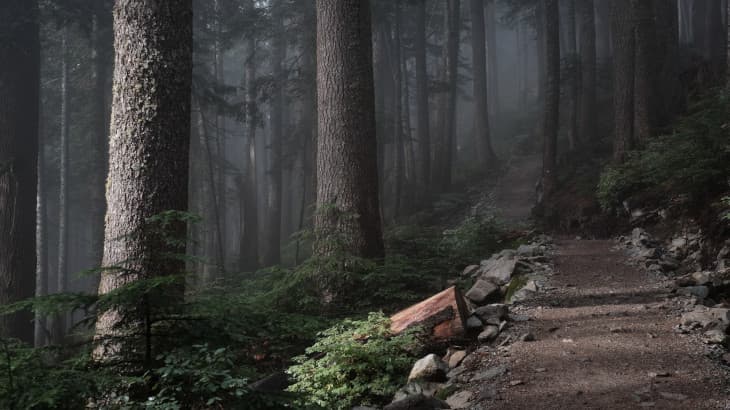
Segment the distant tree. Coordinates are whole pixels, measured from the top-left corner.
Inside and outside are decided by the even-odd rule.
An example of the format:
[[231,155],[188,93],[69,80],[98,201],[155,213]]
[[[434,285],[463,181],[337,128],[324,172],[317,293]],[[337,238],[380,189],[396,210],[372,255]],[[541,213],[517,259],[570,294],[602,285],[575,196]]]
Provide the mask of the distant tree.
[[596,108],[596,92],[597,88],[596,69],[596,32],[594,2],[593,0],[578,0],[576,3],[576,11],[578,16],[580,44],[579,62],[581,82],[580,83],[579,135],[580,141],[586,141],[591,142],[595,140],[597,115]]
[[472,40],[474,112],[474,139],[477,156],[481,169],[485,170],[494,166],[495,156],[491,143],[489,117],[487,85],[487,62],[485,34],[484,4],[483,0],[470,0],[470,7]]
[[635,69],[634,116],[635,125],[634,138],[638,144],[642,144],[651,136],[656,116],[655,104],[656,98],[656,78],[660,67],[657,63],[656,48],[656,20],[654,0],[632,0],[632,9],[634,17],[635,36]]
[[[317,208],[315,219],[316,242],[314,249],[319,256],[330,255],[339,249],[356,256],[381,258],[384,252],[378,194],[377,161],[371,33],[370,3],[366,0],[317,0],[317,87],[318,93]],[[324,284],[324,292],[333,290]]]
[[614,0],[611,4],[611,19],[613,50],[613,81],[614,137],[613,152],[614,160],[623,161],[627,151],[633,148],[634,142],[634,101],[635,67],[635,45],[634,24],[631,0]]
[[[0,60],[5,63],[0,70],[0,305],[15,302],[33,296],[36,265],[36,221],[39,103],[40,68],[40,54],[38,5],[36,0],[5,0],[0,3]],[[0,317],[0,337],[15,337],[32,344],[34,335],[31,312],[22,312],[14,315]]]
[[560,24],[558,0],[542,0],[544,17],[543,23],[544,27],[545,67],[545,100],[543,116],[543,135],[544,133],[542,184],[544,197],[550,198],[556,188],[557,140],[559,121],[560,89]]
[[414,37],[415,73],[416,81],[416,125],[419,153],[418,157],[419,169],[418,175],[419,195],[422,199],[428,194],[431,169],[431,148],[428,81],[426,39],[426,20],[427,16],[426,7],[427,0],[415,0],[416,14],[415,19],[416,25]]
[[[185,234],[185,225],[178,221],[171,224],[166,233],[178,241],[165,241],[151,223],[151,218],[165,211],[187,211],[188,163],[190,136],[190,112],[192,73],[192,0],[118,0],[114,12],[115,65],[110,138],[110,168],[107,189],[107,209],[103,266],[112,268],[103,271],[99,289],[99,294],[106,294],[126,284],[149,278],[183,274],[185,264],[182,259],[170,258],[171,254],[184,252],[185,248],[179,241]],[[101,314],[97,321],[95,338],[98,343],[94,358],[101,360],[116,356],[135,345],[118,338],[122,322],[130,324],[129,334],[139,337],[144,322],[141,316],[135,320],[123,321],[126,312],[111,310]],[[180,298],[182,286],[165,291],[166,298]],[[145,359],[149,360],[150,351],[145,351]]]

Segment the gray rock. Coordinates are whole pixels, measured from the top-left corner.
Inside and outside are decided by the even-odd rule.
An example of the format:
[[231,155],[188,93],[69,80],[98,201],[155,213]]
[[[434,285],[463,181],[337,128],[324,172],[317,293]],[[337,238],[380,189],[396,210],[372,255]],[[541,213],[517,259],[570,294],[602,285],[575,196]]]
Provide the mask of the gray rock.
[[507,373],[508,367],[504,365],[500,365],[492,368],[487,369],[475,374],[472,379],[473,382],[481,382],[494,379]]
[[705,341],[709,344],[725,344],[726,340],[727,340],[727,336],[723,330],[717,329],[712,329],[705,332],[704,335]]
[[488,303],[492,299],[499,297],[499,286],[491,282],[484,280],[479,279],[474,285],[466,294],[466,298],[478,305],[482,305]]
[[409,375],[408,380],[410,382],[416,380],[441,382],[446,380],[446,375],[449,369],[447,365],[435,354],[430,354],[415,363]]
[[645,248],[640,250],[637,256],[642,259],[656,259],[660,257],[661,255],[658,249],[656,248]]
[[696,285],[706,285],[712,283],[712,278],[709,272],[705,272],[699,271],[701,272],[695,272],[691,274],[691,278],[693,281],[695,286]]
[[537,245],[531,245],[520,245],[516,251],[518,257],[531,257],[535,256],[539,254],[539,249]]
[[685,313],[681,317],[681,324],[684,326],[698,326],[705,328],[713,324],[721,323],[726,325],[730,323],[730,309],[724,308],[707,308],[703,306],[697,306],[693,311]]
[[453,409],[465,409],[469,408],[471,399],[473,395],[471,391],[465,390],[456,393],[447,398],[446,401],[451,407]]
[[464,277],[470,277],[474,275],[479,271],[480,267],[480,265],[469,265],[463,270],[461,275]]
[[496,324],[499,324],[501,320],[506,319],[509,313],[509,309],[507,305],[501,304],[492,304],[484,306],[478,308],[474,311],[474,315],[480,318],[483,323],[488,323],[492,321],[496,320]]
[[684,287],[677,290],[677,294],[688,296],[693,296],[699,299],[706,299],[709,295],[709,288],[706,286],[690,286],[688,287]]
[[483,327],[483,323],[480,319],[480,318],[474,315],[473,315],[468,318],[466,322],[466,326],[467,330],[475,330],[480,329]]
[[478,336],[478,342],[489,342],[495,339],[499,334],[499,326],[489,325],[484,328],[484,329]]
[[434,397],[439,391],[443,389],[445,385],[443,383],[419,381],[414,381],[407,384],[396,392],[392,401],[398,401],[404,399],[409,396],[422,394],[427,397]]
[[429,397],[422,394],[415,394],[417,395],[412,395],[392,403],[384,407],[383,410],[434,410],[449,409],[451,408],[448,403],[444,402],[433,397]]
[[503,285],[509,282],[516,268],[517,260],[512,257],[503,256],[497,259],[490,259],[488,264],[481,267],[479,271],[479,278],[493,282],[498,285]]
[[453,352],[450,356],[448,360],[448,365],[450,369],[453,369],[457,367],[466,358],[467,354],[468,353],[464,350],[460,350]]

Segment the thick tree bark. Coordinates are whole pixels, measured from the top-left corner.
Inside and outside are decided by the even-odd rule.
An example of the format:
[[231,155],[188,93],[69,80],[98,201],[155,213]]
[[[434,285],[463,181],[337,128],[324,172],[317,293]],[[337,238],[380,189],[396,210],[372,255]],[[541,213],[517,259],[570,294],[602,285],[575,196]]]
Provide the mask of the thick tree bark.
[[654,0],[632,0],[632,5],[634,16],[636,60],[635,64],[634,119],[635,139],[638,144],[642,144],[651,136],[655,115],[654,103],[656,99],[655,90],[655,81],[659,68],[655,54],[656,50],[656,21]]
[[416,126],[418,138],[419,156],[419,170],[418,174],[419,196],[422,201],[428,195],[431,169],[431,148],[428,80],[426,49],[426,4],[427,0],[418,0],[416,3],[416,29],[414,43],[416,86]]
[[542,182],[544,197],[549,199],[555,191],[556,185],[557,147],[557,139],[559,123],[560,87],[560,24],[558,0],[542,0],[544,11],[545,55],[545,98],[543,124],[543,134],[544,140]]
[[[34,273],[36,269],[36,225],[38,130],[40,67],[40,51],[37,1],[28,0],[3,0],[0,4],[0,60],[6,63],[0,70],[0,306],[34,296]],[[32,314],[28,311],[10,316],[0,317],[0,337],[15,337],[29,343],[33,342]]]
[[576,1],[586,1],[584,0],[566,0],[566,20],[565,24],[566,28],[565,33],[567,37],[565,41],[567,45],[566,54],[568,69],[568,131],[568,138],[569,150],[575,150],[578,144],[578,139],[581,138],[578,131],[579,87],[581,80],[581,73],[577,50],[576,23]]
[[613,57],[613,95],[614,117],[614,160],[623,161],[627,151],[633,148],[634,140],[634,94],[635,72],[635,35],[631,4],[631,0],[614,0],[612,4],[611,17],[612,23]]
[[681,110],[684,98],[679,79],[680,68],[679,43],[679,20],[677,2],[673,0],[655,0],[656,26],[657,31],[656,40],[658,61],[660,72],[656,87],[657,97],[655,103],[656,125],[661,127],[670,123]]
[[[378,194],[376,132],[372,56],[370,3],[366,0],[317,0],[317,78],[319,126],[317,167],[318,173],[315,253],[321,256],[331,255],[339,250],[361,257],[382,257],[384,252]],[[327,284],[323,284],[325,293],[333,291]]]
[[491,142],[489,118],[487,82],[487,63],[485,33],[484,8],[484,0],[470,0],[470,13],[472,22],[471,29],[472,35],[473,79],[474,113],[474,141],[477,154],[477,161],[480,166],[481,170],[485,171],[494,166],[495,157]]
[[591,142],[595,141],[596,135],[596,123],[597,119],[596,104],[596,90],[597,86],[596,77],[596,34],[594,0],[578,0],[576,3],[580,29],[580,53],[579,62],[581,80],[580,83],[580,103],[579,134],[580,142]]
[[401,29],[402,17],[402,7],[401,0],[395,0],[394,8],[395,8],[394,40],[392,53],[393,57],[390,61],[394,79],[393,95],[395,111],[395,121],[394,125],[396,150],[394,184],[395,187],[393,216],[396,219],[403,214],[403,198],[405,182],[405,152],[404,129],[403,118],[404,114],[403,103],[403,75],[401,67],[402,59]]
[[[180,240],[186,233],[184,222],[174,221],[163,227],[149,219],[166,211],[187,211],[188,163],[189,158],[192,68],[192,0],[118,0],[114,8],[115,60],[113,95],[110,135],[110,165],[107,189],[107,209],[103,266],[116,268],[103,271],[99,294],[105,294],[140,279],[183,274],[185,268],[183,259],[172,256],[185,252],[185,245],[165,240],[168,236]],[[94,352],[95,359],[103,360],[137,352],[144,311],[149,312],[153,303],[168,303],[182,297],[182,279],[180,285],[166,290],[130,312],[119,310],[110,310],[102,313],[97,321],[95,338],[98,344]],[[145,339],[144,360],[151,360],[150,341]]]

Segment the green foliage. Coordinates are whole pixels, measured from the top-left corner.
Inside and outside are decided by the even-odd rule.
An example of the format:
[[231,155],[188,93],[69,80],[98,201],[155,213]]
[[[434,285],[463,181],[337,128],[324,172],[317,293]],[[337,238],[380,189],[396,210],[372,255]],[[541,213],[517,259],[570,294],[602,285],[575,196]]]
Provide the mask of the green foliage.
[[668,200],[678,196],[686,196],[694,200],[700,200],[709,193],[716,192],[724,187],[730,174],[730,150],[727,119],[727,113],[730,108],[730,95],[721,91],[709,97],[704,98],[690,108],[688,115],[679,121],[673,133],[653,138],[643,149],[629,153],[627,160],[622,164],[610,166],[603,172],[598,187],[597,196],[603,208],[608,210],[618,208],[624,200],[638,194],[647,194]]
[[414,358],[415,338],[413,332],[395,336],[391,334],[389,320],[381,313],[371,313],[367,320],[346,320],[322,332],[319,341],[306,350],[306,355],[295,358],[296,365],[290,367],[289,372],[296,382],[288,390],[303,395],[302,404],[319,406],[326,409],[344,410],[360,404],[375,405],[386,403],[403,383]]

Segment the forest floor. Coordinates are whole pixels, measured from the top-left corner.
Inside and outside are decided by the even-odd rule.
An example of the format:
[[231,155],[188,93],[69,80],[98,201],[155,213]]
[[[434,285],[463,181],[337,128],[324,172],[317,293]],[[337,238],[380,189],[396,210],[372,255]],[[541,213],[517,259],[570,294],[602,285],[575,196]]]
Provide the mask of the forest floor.
[[[505,369],[503,377],[472,385],[473,399],[469,408],[532,409],[615,409],[642,408],[681,409],[730,409],[730,396],[728,392],[728,370],[708,355],[708,349],[696,336],[675,331],[685,302],[671,293],[668,278],[651,274],[629,263],[629,257],[610,240],[586,240],[559,238],[555,240],[554,269],[549,286],[535,298],[516,308],[517,312],[531,319],[514,324],[513,334],[532,333],[534,341],[519,341],[497,349],[477,349],[479,373],[498,368]],[[528,218],[535,194],[535,181],[540,177],[541,157],[516,157],[496,191],[497,212],[505,222],[516,225]]]

